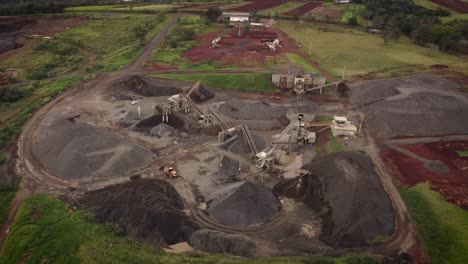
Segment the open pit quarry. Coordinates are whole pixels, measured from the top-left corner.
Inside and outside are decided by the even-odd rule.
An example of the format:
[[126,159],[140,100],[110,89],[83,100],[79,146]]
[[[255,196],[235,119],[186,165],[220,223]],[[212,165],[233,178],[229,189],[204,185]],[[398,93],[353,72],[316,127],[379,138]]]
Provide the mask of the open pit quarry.
[[[98,222],[119,225],[129,237],[163,248],[185,241],[194,249],[210,253],[226,253],[243,256],[274,255],[299,255],[316,253],[332,255],[359,252],[386,255],[410,250],[415,245],[415,231],[406,207],[392,181],[391,171],[397,170],[399,166],[391,166],[397,156],[387,151],[418,157],[436,174],[451,173],[445,160],[436,161],[420,156],[405,145],[427,137],[438,139],[442,136],[468,133],[468,99],[457,92],[457,84],[434,75],[416,75],[395,79],[353,82],[336,89],[325,89],[323,95],[334,100],[313,100],[306,96],[300,100],[286,94],[277,102],[267,94],[248,94],[205,85],[151,78],[135,72],[131,68],[109,76],[92,80],[62,95],[37,113],[27,125],[20,144],[21,165],[42,187],[43,191],[59,195],[79,208],[93,213]],[[345,135],[335,138],[347,148],[345,152],[329,153],[322,143],[330,139],[333,116],[345,116],[361,128],[356,136]],[[397,142],[400,137],[410,138],[408,142]]]

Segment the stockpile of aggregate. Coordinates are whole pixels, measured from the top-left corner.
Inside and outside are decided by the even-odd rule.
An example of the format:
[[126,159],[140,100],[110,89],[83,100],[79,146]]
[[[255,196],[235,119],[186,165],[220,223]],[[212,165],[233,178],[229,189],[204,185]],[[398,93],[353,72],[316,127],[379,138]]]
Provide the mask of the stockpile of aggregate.
[[218,108],[220,112],[230,117],[235,119],[248,120],[271,120],[280,118],[285,117],[288,112],[312,112],[317,109],[317,106],[311,102],[307,103],[298,103],[290,106],[284,105],[273,104],[262,102],[247,100],[236,99],[232,99],[219,105]]
[[134,143],[126,139],[118,134],[107,129],[95,127],[84,123],[73,123],[66,120],[57,120],[47,127],[47,133],[42,133],[33,148],[33,151],[47,171],[61,178],[68,179],[100,178],[125,176],[140,168],[147,166],[153,160],[153,154],[151,150],[143,146]]
[[258,225],[266,222],[274,218],[279,212],[281,208],[281,203],[271,191],[260,185],[247,182],[238,182],[225,185],[206,199],[208,203],[208,212],[211,218],[224,225],[245,227]]
[[235,255],[247,257],[253,257],[257,250],[257,243],[247,236],[239,234],[227,234],[219,231],[204,229],[200,229],[193,233],[188,243],[195,249],[210,253],[219,254],[226,254],[224,253]]
[[311,173],[299,178],[285,181],[278,184],[274,187],[274,192],[303,201],[315,211],[323,213],[323,227],[320,239],[334,247],[351,247],[364,246],[377,238],[391,235],[394,228],[394,216],[391,202],[381,183],[370,158],[364,154],[349,151],[337,153],[318,158],[303,167]]
[[144,96],[169,96],[174,95],[180,93],[180,90],[175,86],[173,82],[164,80],[150,78],[137,75],[135,75],[117,85],[125,90],[130,91],[136,94]]
[[353,86],[350,101],[365,113],[365,120],[376,137],[385,139],[397,136],[425,136],[468,133],[468,98],[453,91],[460,86],[439,76],[424,74],[419,74],[398,79],[388,79],[364,82]]
[[[167,125],[174,129],[176,129],[187,132],[191,131],[191,126],[190,121],[183,113],[173,112],[168,116],[168,120]],[[137,130],[149,130],[162,124],[163,117],[159,114],[154,115],[142,120],[138,122],[135,126]]]
[[210,89],[200,84],[199,88],[190,95],[191,99],[196,102],[203,102],[215,97],[216,94]]
[[169,137],[173,135],[176,131],[173,127],[165,123],[161,123],[151,129],[150,132],[151,135],[154,136],[161,138]]
[[111,223],[116,224],[122,227],[127,235],[132,237],[161,247],[181,242],[186,241],[190,238],[193,232],[199,229],[198,225],[189,219],[183,211],[184,207],[183,200],[175,189],[167,182],[159,180],[154,180],[144,179],[111,186],[87,193],[77,202],[81,207],[95,214],[96,220],[102,223]]

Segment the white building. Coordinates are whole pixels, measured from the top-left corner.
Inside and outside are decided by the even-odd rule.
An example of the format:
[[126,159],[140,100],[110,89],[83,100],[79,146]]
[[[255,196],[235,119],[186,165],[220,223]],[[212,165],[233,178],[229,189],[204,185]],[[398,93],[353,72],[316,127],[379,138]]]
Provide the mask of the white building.
[[352,122],[348,121],[346,117],[338,116],[334,116],[334,118],[332,122],[333,123],[331,127],[333,136],[337,137],[338,136],[355,136],[358,130],[356,126]]
[[221,18],[223,19],[227,19],[231,22],[249,22],[250,20],[250,15],[249,13],[241,12],[223,12]]

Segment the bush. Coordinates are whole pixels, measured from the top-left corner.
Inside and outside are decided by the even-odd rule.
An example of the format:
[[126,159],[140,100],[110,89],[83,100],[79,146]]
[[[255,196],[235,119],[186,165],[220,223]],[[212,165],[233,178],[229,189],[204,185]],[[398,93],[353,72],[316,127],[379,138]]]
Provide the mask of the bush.
[[7,158],[5,154],[0,152],[0,165],[3,165],[7,160]]
[[26,94],[24,91],[12,88],[6,87],[8,88],[4,88],[0,89],[0,102],[5,103],[12,103],[17,101],[23,98]]
[[358,20],[356,16],[352,16],[348,21],[349,26],[350,25],[357,26],[358,24]]

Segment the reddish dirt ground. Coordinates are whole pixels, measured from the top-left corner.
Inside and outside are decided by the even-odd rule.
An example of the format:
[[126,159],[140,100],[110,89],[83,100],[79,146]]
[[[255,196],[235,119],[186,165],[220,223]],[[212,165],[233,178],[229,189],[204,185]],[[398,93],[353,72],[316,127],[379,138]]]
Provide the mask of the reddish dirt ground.
[[45,36],[51,36],[55,34],[63,31],[69,28],[78,26],[88,22],[88,17],[84,16],[42,16],[40,17],[27,16],[23,17],[0,17],[0,24],[20,23],[24,21],[28,22],[18,31],[21,33],[27,35],[31,35],[35,34]]
[[320,2],[309,2],[297,8],[291,10],[283,14],[283,15],[294,16],[302,16],[306,14],[310,11],[322,5],[321,4]]
[[[202,44],[182,54],[183,57],[193,62],[200,62],[209,60],[213,60],[225,65],[234,65],[248,67],[252,67],[265,65],[274,61],[277,56],[287,52],[296,52],[294,41],[287,37],[283,32],[276,30],[259,30],[248,32],[241,31],[241,37],[238,37],[238,28],[220,31],[198,37]],[[275,39],[279,37],[281,47],[274,52],[270,51],[263,41]],[[224,36],[219,43],[220,47],[211,48],[211,41],[218,36]]]
[[429,181],[433,189],[437,191],[444,196],[446,200],[465,209],[468,209],[468,157],[460,157],[456,150],[468,150],[468,141],[454,141],[452,142],[438,142],[422,144],[399,145],[402,147],[414,153],[423,158],[430,160],[438,160],[444,163],[449,170],[447,173],[441,174],[436,173],[425,168],[422,162],[395,150],[389,148],[382,150],[381,154],[384,161],[395,173],[401,182],[406,185],[411,186],[421,182]]
[[468,13],[468,3],[458,0],[430,0],[430,1],[454,11],[460,13]]
[[326,16],[333,20],[337,20],[341,18],[345,12],[344,10],[336,10],[328,7],[320,6],[316,8],[307,13],[308,16]]
[[223,3],[215,3],[213,4],[197,4],[185,5],[177,9],[185,10],[183,9],[198,10],[204,10],[208,9],[212,7],[219,7],[227,4]]
[[254,0],[248,2],[252,2],[252,3],[238,7],[236,7],[229,10],[232,11],[245,12],[256,11],[260,11],[275,7],[276,6],[287,3],[289,1],[287,0],[267,0],[269,1],[263,0]]

